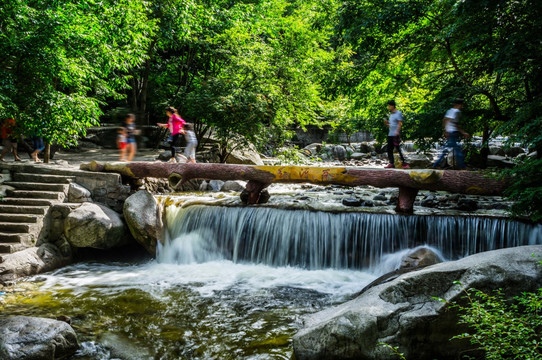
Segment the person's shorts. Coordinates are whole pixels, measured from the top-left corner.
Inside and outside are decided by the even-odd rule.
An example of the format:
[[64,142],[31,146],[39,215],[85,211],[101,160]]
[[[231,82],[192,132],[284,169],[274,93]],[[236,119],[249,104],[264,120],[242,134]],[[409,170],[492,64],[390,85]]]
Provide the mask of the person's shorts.
[[2,146],[6,149],[17,149],[17,142],[15,139],[5,138],[6,139],[2,139]]
[[121,150],[125,149],[127,145],[127,143],[125,142],[121,142],[118,144],[118,148]]
[[135,138],[128,138],[127,140],[127,144],[135,144],[136,142]]
[[191,142],[189,143],[188,143],[185,149],[185,156],[189,159],[195,159],[195,151],[198,144],[197,142]]

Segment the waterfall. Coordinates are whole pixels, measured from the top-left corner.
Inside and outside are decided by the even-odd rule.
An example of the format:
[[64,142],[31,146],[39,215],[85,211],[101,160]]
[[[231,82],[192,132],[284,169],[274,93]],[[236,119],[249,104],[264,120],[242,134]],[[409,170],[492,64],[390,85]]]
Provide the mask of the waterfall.
[[372,269],[380,263],[385,255],[422,245],[427,245],[439,249],[444,257],[451,260],[488,250],[525,245],[542,244],[542,226],[499,218],[464,216],[428,216],[363,213],[336,213],[249,207],[226,207],[193,205],[184,208],[168,207],[166,211],[166,219],[169,235],[166,246],[160,249],[158,259],[164,262],[193,263],[222,259],[240,263],[252,263],[276,266],[294,266],[312,269]]

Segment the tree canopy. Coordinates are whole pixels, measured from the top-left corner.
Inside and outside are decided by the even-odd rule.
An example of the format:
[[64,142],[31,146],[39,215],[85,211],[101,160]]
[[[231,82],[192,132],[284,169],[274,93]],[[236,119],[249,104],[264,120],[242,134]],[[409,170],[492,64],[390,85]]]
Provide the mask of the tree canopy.
[[[163,123],[165,106],[176,106],[184,118],[195,124],[197,136],[203,138],[211,129],[219,144],[222,161],[238,144],[279,145],[291,136],[293,126],[328,125],[348,133],[358,130],[370,130],[379,140],[385,136],[383,121],[387,100],[395,99],[406,118],[402,132],[424,150],[441,137],[441,118],[455,97],[465,98],[467,105],[463,120],[466,131],[483,137],[483,147],[477,150],[483,160],[487,155],[489,141],[496,135],[508,136],[509,141],[538,151],[538,158],[520,163],[516,170],[532,179],[540,175],[538,162],[542,153],[542,53],[539,49],[542,42],[542,9],[536,0],[399,0],[132,0],[83,1],[79,0],[14,0],[0,4],[0,117],[15,117],[26,136],[39,135],[47,141],[69,146],[90,126],[98,124],[103,113],[121,107],[136,113],[139,124]],[[520,201],[516,212],[542,219],[542,212],[529,206],[529,199],[542,200],[538,186],[517,175],[516,188],[508,195]]]

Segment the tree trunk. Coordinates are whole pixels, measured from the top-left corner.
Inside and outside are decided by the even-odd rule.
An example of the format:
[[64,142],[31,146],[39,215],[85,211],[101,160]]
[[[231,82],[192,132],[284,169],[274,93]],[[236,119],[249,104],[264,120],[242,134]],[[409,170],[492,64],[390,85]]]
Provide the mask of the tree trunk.
[[50,161],[51,148],[50,143],[45,143],[44,156],[44,163],[49,163]]
[[234,165],[228,164],[175,164],[156,162],[108,163],[102,164],[95,162],[80,165],[82,170],[116,172],[132,178],[143,178],[147,177],[168,178],[170,186],[174,189],[178,188],[186,182],[193,179],[238,180],[244,180],[251,184],[247,187],[249,204],[258,203],[262,190],[272,183],[310,183],[324,185],[334,184],[348,186],[368,185],[381,188],[394,187],[399,188],[399,201],[396,210],[402,212],[412,212],[415,198],[418,190],[437,190],[455,193],[486,195],[502,195],[507,185],[506,181],[493,179],[477,172],[460,171],[376,169],[368,169],[337,167],[267,166]]

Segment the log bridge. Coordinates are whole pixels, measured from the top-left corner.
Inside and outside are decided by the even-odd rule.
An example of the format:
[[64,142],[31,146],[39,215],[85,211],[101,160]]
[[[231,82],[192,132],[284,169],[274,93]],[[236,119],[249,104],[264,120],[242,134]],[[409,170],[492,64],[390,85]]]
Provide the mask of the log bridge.
[[375,169],[348,167],[267,166],[240,165],[207,163],[188,163],[184,164],[159,162],[101,163],[93,162],[79,166],[83,170],[101,172],[115,172],[127,177],[136,179],[149,177],[162,178],[168,178],[170,187],[177,189],[183,184],[192,179],[219,180],[240,180],[247,181],[246,189],[241,193],[241,199],[248,204],[256,204],[265,202],[265,188],[272,183],[309,183],[323,185],[334,185],[353,186],[368,185],[380,188],[395,187],[399,189],[398,202],[395,211],[403,213],[412,213],[414,201],[419,190],[435,190],[466,194],[496,196],[502,195],[507,185],[507,181],[495,179],[481,173],[468,171],[442,170],[424,170]]

